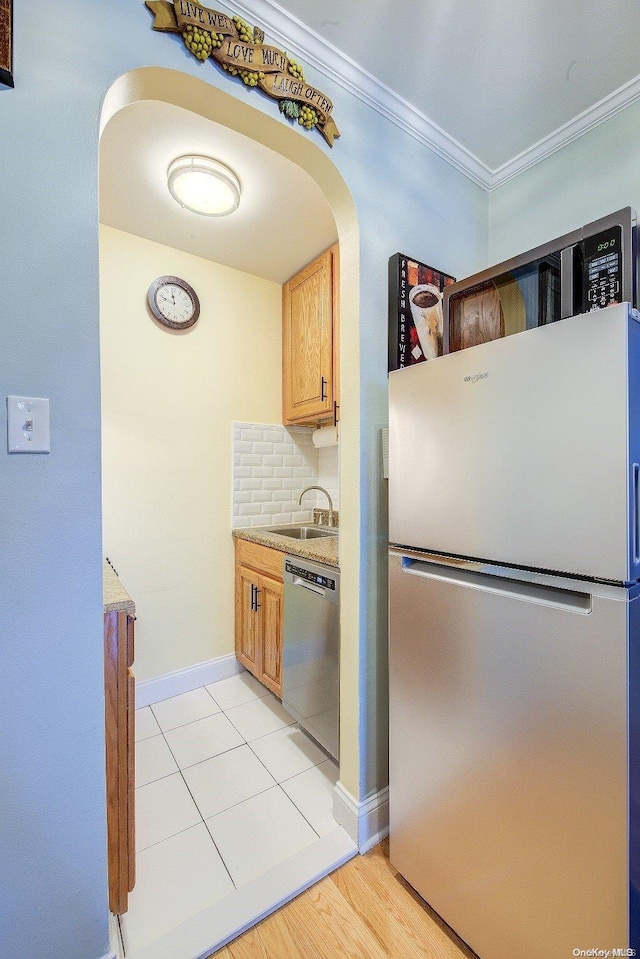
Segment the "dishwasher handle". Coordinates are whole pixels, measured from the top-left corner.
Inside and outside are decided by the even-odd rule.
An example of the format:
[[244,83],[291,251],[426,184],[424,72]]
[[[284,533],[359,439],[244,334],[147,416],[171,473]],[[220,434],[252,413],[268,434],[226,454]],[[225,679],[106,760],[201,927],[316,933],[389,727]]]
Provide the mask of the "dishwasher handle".
[[326,591],[323,587],[310,583],[298,576],[293,576],[292,581],[292,585],[304,588],[317,594],[323,597],[326,595]]

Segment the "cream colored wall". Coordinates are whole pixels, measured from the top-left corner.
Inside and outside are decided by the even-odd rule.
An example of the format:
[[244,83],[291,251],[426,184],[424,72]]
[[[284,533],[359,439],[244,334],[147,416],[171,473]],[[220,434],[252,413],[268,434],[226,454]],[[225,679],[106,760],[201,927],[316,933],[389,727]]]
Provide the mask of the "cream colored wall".
[[[274,283],[102,225],[100,229],[100,305],[103,453],[103,546],[136,603],[136,679],[145,680],[233,651],[233,551],[231,535],[232,471],[232,421],[275,423],[281,420],[281,287]],[[145,301],[150,281],[163,274],[180,275],[196,289],[201,303],[200,321],[190,330],[173,334],[152,320]]]

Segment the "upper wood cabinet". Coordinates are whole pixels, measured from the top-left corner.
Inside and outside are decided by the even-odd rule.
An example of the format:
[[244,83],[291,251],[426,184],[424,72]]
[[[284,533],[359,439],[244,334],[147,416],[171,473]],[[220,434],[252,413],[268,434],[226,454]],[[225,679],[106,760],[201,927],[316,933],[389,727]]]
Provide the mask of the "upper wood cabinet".
[[314,424],[339,417],[338,348],[339,343],[338,268],[338,247],[337,243],[283,285],[283,424]]

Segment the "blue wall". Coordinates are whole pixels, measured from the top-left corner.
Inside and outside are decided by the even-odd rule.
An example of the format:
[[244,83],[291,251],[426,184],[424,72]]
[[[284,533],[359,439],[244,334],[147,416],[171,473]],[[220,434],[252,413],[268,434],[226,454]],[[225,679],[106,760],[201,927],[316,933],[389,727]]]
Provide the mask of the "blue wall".
[[[3,803],[0,872],[0,943],[5,959],[97,959],[108,952],[103,753],[104,732],[100,514],[98,315],[98,126],[102,99],[116,77],[145,64],[163,66],[198,76],[273,115],[275,105],[208,64],[199,66],[176,39],[151,32],[150,12],[137,0],[33,0],[15,4],[15,90],[0,89],[3,152],[0,194],[3,283],[0,364],[1,392],[48,396],[51,400],[51,455],[10,456],[0,449],[0,527],[2,531],[2,574],[0,578],[0,628]],[[386,422],[386,269],[388,256],[400,249],[460,277],[482,267],[486,263],[488,203],[483,191],[345,90],[308,70],[308,79],[331,95],[342,136],[331,153],[355,199],[361,228],[361,342],[352,346],[361,353],[362,537],[365,558],[361,572],[362,795],[384,783],[384,722],[386,606],[378,589],[384,582],[384,513],[378,481],[377,427]],[[3,436],[6,410],[1,400]]]
[[496,263],[570,231],[586,223],[626,206],[631,206],[640,213],[640,102],[635,104],[492,192],[490,196],[490,224],[489,263]]

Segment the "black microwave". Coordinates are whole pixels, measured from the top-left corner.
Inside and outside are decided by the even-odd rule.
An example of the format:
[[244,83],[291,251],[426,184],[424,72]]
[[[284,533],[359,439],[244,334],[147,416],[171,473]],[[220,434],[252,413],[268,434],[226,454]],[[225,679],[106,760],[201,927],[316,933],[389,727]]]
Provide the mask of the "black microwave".
[[571,316],[625,301],[637,308],[638,289],[637,222],[635,211],[627,207],[550,242],[445,288],[443,300],[443,352],[447,353],[553,322]]

